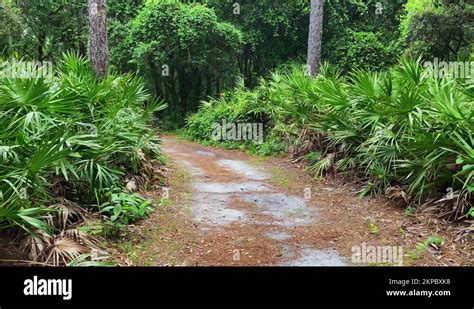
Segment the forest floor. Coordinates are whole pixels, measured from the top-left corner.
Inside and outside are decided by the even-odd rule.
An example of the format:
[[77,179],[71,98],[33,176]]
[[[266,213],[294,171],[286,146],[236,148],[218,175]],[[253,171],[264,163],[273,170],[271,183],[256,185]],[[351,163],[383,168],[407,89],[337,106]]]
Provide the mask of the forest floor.
[[[172,266],[329,266],[354,265],[391,265],[391,263],[369,263],[355,264],[352,258],[354,247],[371,246],[401,246],[403,250],[403,265],[471,265],[472,238],[464,232],[465,226],[448,223],[428,214],[408,214],[385,198],[360,198],[356,196],[357,189],[354,183],[346,183],[336,177],[316,181],[302,169],[294,166],[287,158],[255,157],[241,151],[209,147],[168,135],[163,137],[162,149],[169,161],[169,199],[148,219],[130,228],[128,232],[119,242],[119,259],[121,265]],[[440,245],[432,244],[427,241],[434,235],[440,235],[444,242]],[[148,198],[157,198],[159,192],[147,192]]]

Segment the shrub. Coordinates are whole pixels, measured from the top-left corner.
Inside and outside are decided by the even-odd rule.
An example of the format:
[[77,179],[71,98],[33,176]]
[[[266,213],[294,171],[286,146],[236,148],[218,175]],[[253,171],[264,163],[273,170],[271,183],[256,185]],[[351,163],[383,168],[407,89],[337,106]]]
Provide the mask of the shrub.
[[[223,118],[238,121],[244,120],[249,115],[257,115],[267,120],[266,140],[275,143],[275,136],[286,146],[296,160],[308,159],[311,171],[320,176],[329,171],[354,172],[365,181],[366,187],[360,193],[386,193],[393,198],[398,198],[411,205],[422,203],[432,196],[441,198],[435,205],[445,215],[451,218],[461,218],[470,210],[474,188],[474,139],[472,133],[474,126],[473,87],[464,80],[448,78],[439,78],[426,74],[419,60],[402,59],[398,66],[389,71],[379,73],[357,70],[346,76],[325,64],[321,76],[316,79],[307,76],[302,69],[295,68],[287,72],[275,72],[269,80],[262,80],[259,88],[251,92],[239,87],[234,94],[227,95],[221,100],[204,103],[199,113],[188,118],[187,132],[189,136],[199,139],[208,139],[209,127],[212,121]],[[267,154],[267,145],[249,145],[255,151],[262,149]]]
[[215,124],[221,124],[224,120],[228,123],[234,123],[238,122],[247,123],[253,123],[260,122],[259,116],[256,110],[259,104],[259,96],[258,91],[250,91],[245,88],[241,79],[237,87],[232,91],[224,93],[220,99],[211,99],[208,101],[202,102],[199,113],[195,113],[187,118],[187,129],[184,134],[195,140],[204,141],[213,141],[212,138]]
[[[158,137],[151,127],[152,114],[167,106],[155,100],[146,92],[142,81],[135,76],[110,74],[107,78],[99,80],[85,59],[72,55],[65,55],[52,77],[7,78],[0,81],[0,229],[20,228],[32,235],[33,244],[38,244],[37,236],[42,234],[49,244],[55,241],[69,243],[64,232],[83,221],[84,207],[92,207],[97,196],[102,203],[110,197],[103,195],[107,188],[122,188],[124,176],[141,175],[147,177],[145,167],[161,161]],[[67,254],[63,256],[73,257],[78,254]]]
[[442,1],[420,0],[409,0],[405,7],[405,13],[402,17],[401,28],[402,39],[407,47],[405,53],[410,54],[415,56],[422,55],[427,59],[439,58],[446,60],[466,60],[472,52],[474,36],[474,28],[472,25],[472,17],[474,13],[474,5],[468,1]]
[[384,70],[394,64],[394,60],[396,60],[396,48],[382,41],[377,33],[347,30],[345,34],[337,37],[327,43],[325,53],[328,60],[334,65],[345,72],[349,72],[352,70],[357,69],[377,71]]
[[150,201],[146,200],[136,193],[132,194],[117,190],[107,192],[106,196],[108,201],[100,205],[101,213],[106,214],[110,219],[110,221],[123,226],[149,215],[153,210],[153,208]]

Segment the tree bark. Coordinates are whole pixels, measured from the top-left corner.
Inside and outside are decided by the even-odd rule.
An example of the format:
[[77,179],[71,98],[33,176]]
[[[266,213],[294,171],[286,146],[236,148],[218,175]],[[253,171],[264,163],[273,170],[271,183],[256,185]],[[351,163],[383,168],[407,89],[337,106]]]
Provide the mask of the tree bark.
[[107,25],[105,7],[106,0],[88,0],[89,30],[89,57],[91,64],[99,76],[104,76],[107,74],[109,58],[108,42],[107,37]]
[[308,47],[307,68],[309,74],[313,76],[317,76],[319,74],[321,65],[321,51],[323,28],[324,2],[324,0],[311,0],[310,24],[309,29]]

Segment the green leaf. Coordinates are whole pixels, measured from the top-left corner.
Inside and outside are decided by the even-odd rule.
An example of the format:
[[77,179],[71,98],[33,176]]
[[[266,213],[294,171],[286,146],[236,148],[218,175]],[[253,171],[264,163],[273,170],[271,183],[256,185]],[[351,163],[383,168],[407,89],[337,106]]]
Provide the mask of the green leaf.
[[122,207],[121,205],[117,205],[116,207],[115,205],[113,212],[115,216],[119,216],[122,212]]

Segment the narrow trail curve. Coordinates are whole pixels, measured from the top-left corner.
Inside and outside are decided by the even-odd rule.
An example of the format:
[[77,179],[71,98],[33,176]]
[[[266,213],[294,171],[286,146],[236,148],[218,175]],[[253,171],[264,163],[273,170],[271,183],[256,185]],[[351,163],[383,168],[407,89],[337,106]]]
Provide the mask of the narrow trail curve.
[[[309,238],[305,240],[305,235],[327,221],[316,200],[305,196],[305,186],[302,185],[299,194],[290,193],[286,188],[279,188],[271,182],[272,175],[265,167],[256,165],[252,158],[241,152],[209,148],[190,142],[177,140],[175,137],[165,136],[162,147],[164,154],[174,163],[189,173],[192,196],[190,200],[189,211],[191,219],[198,230],[200,242],[210,244],[209,249],[200,255],[199,259],[191,262],[200,265],[250,265],[307,266],[343,266],[349,264],[349,259],[342,256],[333,246],[334,242],[327,238],[317,242]],[[286,180],[286,175],[280,175]]]

